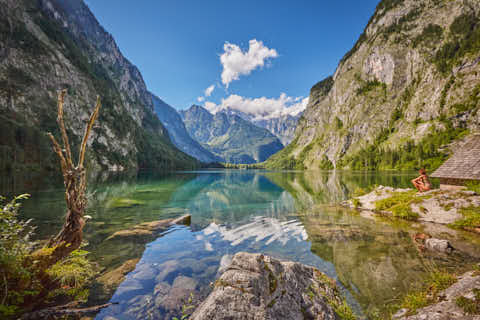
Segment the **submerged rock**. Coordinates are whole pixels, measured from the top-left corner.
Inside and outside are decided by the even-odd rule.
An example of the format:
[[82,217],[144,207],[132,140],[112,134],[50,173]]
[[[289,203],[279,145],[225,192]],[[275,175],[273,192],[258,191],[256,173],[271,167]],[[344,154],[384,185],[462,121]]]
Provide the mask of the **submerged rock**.
[[112,239],[133,237],[136,238],[147,238],[159,232],[163,231],[176,224],[190,225],[191,219],[191,215],[187,214],[175,219],[167,219],[156,221],[142,223],[133,227],[129,229],[117,231],[106,239],[107,241]]
[[134,270],[136,266],[140,259],[132,259],[127,261],[120,266],[115,269],[105,273],[98,278],[98,282],[102,283],[107,290],[113,290],[121,283],[125,280],[125,276],[130,272]]
[[191,320],[240,319],[264,320],[269,319],[285,320],[300,319],[338,319],[336,311],[340,306],[350,312],[340,295],[334,281],[315,268],[292,262],[283,262],[261,254],[252,254],[241,252],[234,255],[230,265],[220,278],[215,282],[214,290],[201,304],[191,316]]
[[425,248],[428,250],[444,253],[451,253],[453,250],[453,248],[448,240],[444,240],[432,238],[425,240]]
[[407,316],[406,317],[404,308],[397,313],[392,319],[405,320],[451,320],[455,319],[470,320],[476,320],[480,319],[480,315],[470,314],[467,312],[470,310],[464,310],[463,305],[460,301],[468,299],[473,304],[480,304],[480,301],[475,293],[480,291],[480,273],[473,271],[462,275],[455,284],[440,293],[439,296],[441,301],[435,304],[419,309],[415,315]]

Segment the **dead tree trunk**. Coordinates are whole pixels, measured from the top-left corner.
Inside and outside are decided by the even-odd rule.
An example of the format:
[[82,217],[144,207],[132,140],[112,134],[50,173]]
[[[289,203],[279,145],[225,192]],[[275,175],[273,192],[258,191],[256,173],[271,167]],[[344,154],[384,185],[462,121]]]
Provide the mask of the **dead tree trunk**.
[[94,110],[90,117],[88,124],[85,130],[82,142],[80,147],[78,163],[75,165],[73,160],[68,137],[64,124],[63,111],[64,99],[66,94],[66,90],[62,90],[58,96],[58,115],[57,120],[60,130],[63,142],[63,149],[59,144],[51,133],[47,133],[52,142],[54,151],[59,156],[65,187],[65,199],[67,206],[67,211],[64,224],[59,234],[50,240],[47,246],[53,250],[49,259],[48,264],[53,264],[65,257],[73,251],[79,248],[82,242],[83,234],[82,230],[85,224],[84,217],[84,213],[87,205],[86,192],[86,174],[84,166],[85,153],[89,136],[94,123],[98,116],[101,104],[98,96]]

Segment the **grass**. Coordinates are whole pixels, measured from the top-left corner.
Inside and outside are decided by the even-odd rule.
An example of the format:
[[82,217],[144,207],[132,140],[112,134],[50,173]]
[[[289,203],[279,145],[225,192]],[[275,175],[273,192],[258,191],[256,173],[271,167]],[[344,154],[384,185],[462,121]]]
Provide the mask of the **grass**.
[[418,213],[413,212],[411,208],[411,204],[420,202],[427,198],[426,196],[415,196],[417,192],[415,189],[411,191],[401,192],[396,192],[392,193],[391,197],[376,201],[375,204],[376,210],[383,211],[387,211],[392,212],[393,216],[399,218],[407,220],[415,220],[419,217]]
[[480,181],[471,181],[466,183],[466,186],[468,190],[476,192],[478,194],[480,194]]
[[459,212],[463,215],[463,219],[457,221],[450,225],[451,227],[459,229],[470,230],[476,228],[480,228],[480,207],[477,207],[472,205],[472,206],[464,208],[459,209]]
[[439,299],[439,293],[454,284],[457,280],[455,276],[445,271],[436,270],[431,272],[419,290],[410,293],[405,296],[400,306],[402,308],[406,308],[409,310],[408,315],[412,315],[416,313],[418,309],[422,308],[437,302]]
[[456,305],[463,309],[463,311],[467,314],[475,315],[479,315],[480,313],[480,289],[475,288],[473,289],[474,299],[470,299],[462,296],[457,298],[456,301]]
[[360,199],[354,198],[353,197],[352,202],[355,208],[359,208],[361,205],[361,201],[359,200]]

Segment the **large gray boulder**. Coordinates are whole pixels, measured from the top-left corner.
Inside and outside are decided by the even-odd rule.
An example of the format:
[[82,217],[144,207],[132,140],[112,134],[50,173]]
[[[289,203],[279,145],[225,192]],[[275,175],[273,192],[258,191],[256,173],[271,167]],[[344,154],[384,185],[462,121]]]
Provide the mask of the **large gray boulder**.
[[340,319],[336,312],[351,312],[341,297],[334,281],[315,268],[292,262],[283,262],[261,254],[252,254],[240,252],[233,257],[231,264],[223,274],[215,283],[214,291],[201,304],[191,316],[192,320],[238,319],[247,320],[264,320],[268,319],[285,320],[321,319],[326,320]]

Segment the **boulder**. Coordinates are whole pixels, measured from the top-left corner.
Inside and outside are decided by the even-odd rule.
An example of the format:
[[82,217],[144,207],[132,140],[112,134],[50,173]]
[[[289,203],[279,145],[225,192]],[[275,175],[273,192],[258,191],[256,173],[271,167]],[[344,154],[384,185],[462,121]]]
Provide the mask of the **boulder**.
[[279,320],[312,319],[338,319],[335,309],[341,306],[347,308],[341,297],[334,281],[315,268],[292,262],[283,262],[261,254],[253,254],[241,252],[234,255],[230,265],[222,275],[215,283],[213,292],[202,302],[189,319],[196,320],[213,320],[217,319],[244,320],[256,320],[275,319]]

